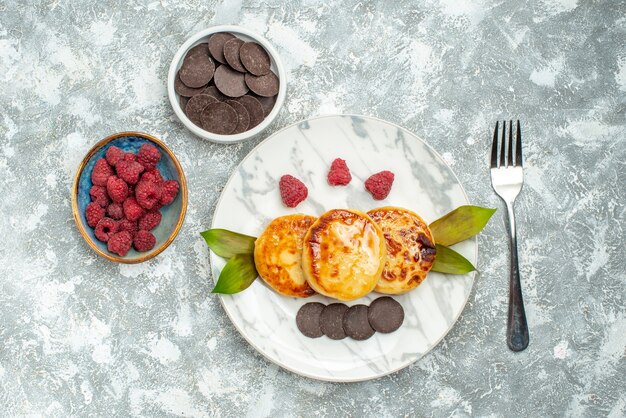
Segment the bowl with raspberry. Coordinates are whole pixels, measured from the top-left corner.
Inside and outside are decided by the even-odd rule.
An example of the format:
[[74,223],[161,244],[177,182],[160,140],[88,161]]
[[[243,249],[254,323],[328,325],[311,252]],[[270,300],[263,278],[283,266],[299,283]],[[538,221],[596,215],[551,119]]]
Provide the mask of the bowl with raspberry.
[[176,156],[164,142],[149,134],[138,132],[122,132],[110,136],[100,141],[91,148],[80,164],[75,177],[72,192],[72,211],[79,233],[96,253],[109,260],[125,264],[139,263],[155,257],[167,248],[176,237],[183,223],[187,206],[187,187],[183,170]]

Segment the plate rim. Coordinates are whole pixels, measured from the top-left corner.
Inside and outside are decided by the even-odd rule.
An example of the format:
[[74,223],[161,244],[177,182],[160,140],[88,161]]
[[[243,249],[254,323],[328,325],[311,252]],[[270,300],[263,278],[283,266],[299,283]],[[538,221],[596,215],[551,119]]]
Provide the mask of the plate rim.
[[[376,380],[400,371],[414,364],[437,347],[455,326],[466,307],[474,288],[477,270],[467,274],[471,276],[471,285],[462,307],[449,330],[443,335],[427,350],[420,356],[408,362],[390,370],[370,377],[356,378],[346,378],[322,376],[318,376],[297,370],[271,358],[262,350],[237,326],[225,304],[225,296],[218,294],[221,305],[232,325],[250,346],[266,360],[296,375],[319,381],[338,383],[351,383]],[[210,228],[215,228],[215,216],[223,200],[224,192],[238,173],[238,168],[259,148],[269,140],[286,130],[303,123],[326,118],[341,118],[345,117],[370,119],[390,125],[417,138],[448,168],[459,185],[465,199],[470,205],[471,203],[466,191],[454,170],[432,146],[422,138],[409,130],[392,122],[373,116],[358,114],[343,113],[339,114],[320,115],[300,120],[284,127],[273,133],[253,147],[236,166],[223,187],[214,209],[212,216]],[[213,259],[216,255],[209,251],[210,272],[214,285],[215,281],[213,273]],[[475,245],[474,258],[476,264],[478,261],[478,240],[472,236]]]

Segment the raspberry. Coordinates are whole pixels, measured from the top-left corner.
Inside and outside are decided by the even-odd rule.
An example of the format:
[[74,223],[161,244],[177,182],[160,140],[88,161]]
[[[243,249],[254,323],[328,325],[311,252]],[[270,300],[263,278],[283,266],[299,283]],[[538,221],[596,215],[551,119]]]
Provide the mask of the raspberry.
[[133,245],[136,250],[140,252],[144,252],[153,249],[156,243],[156,239],[152,233],[148,231],[144,230],[139,230],[135,236],[133,240]]
[[164,180],[160,173],[157,169],[152,169],[154,170],[148,170],[143,174],[141,179],[143,180],[150,181],[160,186],[162,186],[164,182]]
[[146,170],[150,170],[155,168],[161,157],[160,151],[154,146],[150,144],[143,144],[140,148],[137,155],[137,161],[144,166]]
[[337,158],[332,162],[331,167],[328,173],[327,178],[329,184],[334,186],[337,185],[345,185],[349,184],[352,178],[348,167],[344,159]]
[[91,187],[90,192],[91,200],[96,203],[102,207],[109,206],[110,200],[105,187],[95,185]]
[[130,232],[126,231],[123,231],[112,234],[109,239],[107,247],[109,251],[117,254],[120,256],[124,256],[127,254],[131,247],[133,239]]
[[106,186],[108,178],[114,174],[111,166],[107,162],[105,158],[99,158],[96,162],[92,171],[91,176],[92,184],[100,186]]
[[124,217],[122,205],[119,203],[111,203],[107,208],[107,215],[111,218],[115,220],[119,220],[123,218]]
[[142,179],[137,185],[135,189],[135,197],[138,203],[144,208],[148,210],[152,209],[160,200],[162,193],[162,188],[157,184],[153,182],[144,180]]
[[391,189],[394,179],[394,173],[387,171],[381,171],[381,172],[374,174],[367,179],[365,183],[365,187],[372,195],[375,200],[381,200],[385,199],[388,195]]
[[130,162],[137,161],[137,155],[131,152],[128,152],[124,154],[124,160]]
[[103,242],[109,241],[110,237],[118,231],[119,226],[117,222],[112,219],[107,217],[103,217],[98,223],[95,228],[95,235],[97,239]]
[[97,225],[100,220],[104,217],[105,213],[105,209],[95,202],[90,202],[87,206],[85,210],[85,215],[88,225],[93,228]]
[[307,198],[308,194],[308,189],[300,180],[290,175],[283,175],[280,180],[279,183],[281,198],[285,205],[292,208],[297,206],[301,202]]
[[148,212],[140,218],[138,222],[138,226],[139,230],[144,230],[149,231],[153,229],[159,225],[161,221],[162,217],[161,213],[158,211],[152,211]]
[[106,159],[108,163],[112,166],[116,165],[118,161],[122,160],[124,158],[125,152],[121,149],[115,146],[110,146],[106,151]]
[[129,193],[128,186],[124,181],[116,176],[110,176],[107,185],[107,191],[110,197],[113,202],[120,203],[124,201],[128,197]]
[[126,231],[130,232],[133,237],[137,233],[138,229],[138,225],[137,221],[131,221],[127,219],[123,219],[119,224],[119,231]]
[[137,221],[145,213],[144,209],[140,206],[135,198],[130,197],[123,202],[123,210],[125,218],[130,221]]
[[139,180],[140,174],[144,171],[144,167],[140,163],[136,161],[128,161],[124,159],[118,162],[115,167],[116,169],[117,175],[129,184],[136,184]]
[[163,184],[162,191],[162,195],[160,201],[160,205],[165,206],[171,204],[176,197],[179,191],[179,183],[175,180],[168,180]]

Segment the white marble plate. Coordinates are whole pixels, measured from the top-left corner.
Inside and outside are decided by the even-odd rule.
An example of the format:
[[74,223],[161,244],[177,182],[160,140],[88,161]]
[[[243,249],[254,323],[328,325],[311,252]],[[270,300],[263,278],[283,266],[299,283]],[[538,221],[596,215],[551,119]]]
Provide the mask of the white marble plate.
[[[244,159],[226,184],[214,213],[212,227],[229,229],[254,236],[260,235],[270,220],[277,216],[300,212],[316,216],[331,208],[354,208],[366,211],[376,207],[391,205],[409,208],[430,222],[461,205],[470,203],[456,176],[436,152],[423,141],[404,129],[384,121],[362,116],[324,116],[290,126],[276,133],[261,143]],[[419,359],[439,342],[453,326],[466,304],[473,282],[473,274],[458,276],[430,273],[418,288],[407,294],[395,297],[405,308],[405,322],[399,330],[390,334],[377,333],[367,341],[316,339],[310,339],[300,334],[295,323],[295,316],[300,306],[309,301],[332,303],[330,299],[317,295],[307,299],[286,298],[272,291],[259,279],[240,294],[220,296],[224,308],[234,325],[247,341],[269,360],[292,372],[312,378],[329,381],[358,381],[376,378],[404,368]],[[309,189],[309,198],[294,209],[289,209],[281,203],[277,180],[284,174],[291,174],[303,180]],[[386,169],[395,172],[395,181],[387,200],[375,202],[364,188],[364,181],[372,174]],[[347,187],[332,187],[327,184],[326,175],[331,162],[338,157],[345,159],[354,177]],[[477,242],[473,238],[454,247],[475,264],[477,257]],[[223,259],[211,254],[212,273],[216,280],[225,263]],[[347,305],[370,302],[381,295],[374,293]]]

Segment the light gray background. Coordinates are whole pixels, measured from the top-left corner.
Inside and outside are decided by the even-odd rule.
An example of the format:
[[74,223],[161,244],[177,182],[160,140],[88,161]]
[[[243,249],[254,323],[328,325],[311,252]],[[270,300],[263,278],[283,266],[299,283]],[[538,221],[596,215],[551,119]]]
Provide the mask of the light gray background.
[[[308,416],[312,415],[393,416],[622,416],[626,415],[625,214],[626,5],[624,1],[545,0],[518,2],[456,0],[329,2],[154,1],[145,3],[118,1],[87,2],[45,1],[28,7],[22,2],[0,0],[0,236],[0,406],[2,415],[89,416]],[[420,362],[387,378],[356,384],[328,384],[294,376],[263,360],[235,331],[210,289],[208,253],[198,233],[209,225],[218,194],[235,166],[262,138],[240,145],[213,145],[190,135],[175,118],[166,97],[166,76],[171,56],[190,34],[217,23],[236,23],[261,33],[277,47],[288,69],[289,89],[283,112],[265,135],[309,116],[344,112],[376,116],[404,126],[426,140],[453,166],[474,204],[503,207],[490,185],[487,163],[491,130],[496,118],[519,118],[523,121],[526,183],[518,202],[521,268],[532,342],[526,352],[514,354],[505,347],[508,250],[502,209],[480,237],[479,276],[466,310],[448,337]],[[172,246],[156,259],[138,266],[119,266],[96,256],[80,238],[70,214],[70,186],[80,158],[97,140],[121,130],[142,130],[163,138],[179,156],[189,179],[189,209],[183,230]]]

